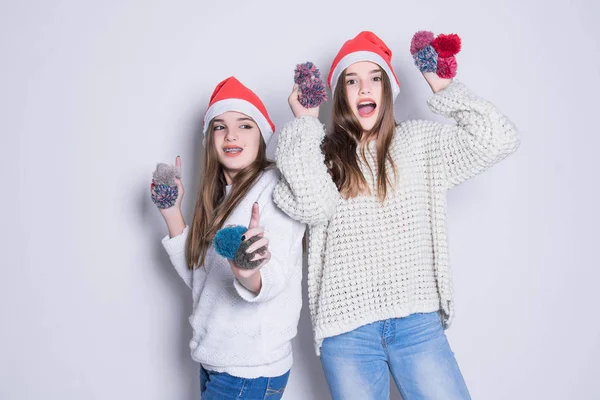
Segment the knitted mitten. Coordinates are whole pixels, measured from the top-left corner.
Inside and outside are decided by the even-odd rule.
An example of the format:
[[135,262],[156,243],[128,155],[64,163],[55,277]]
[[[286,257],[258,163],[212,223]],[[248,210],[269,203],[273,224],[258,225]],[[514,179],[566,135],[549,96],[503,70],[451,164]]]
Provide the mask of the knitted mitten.
[[456,75],[457,67],[455,56],[461,49],[461,40],[459,36],[455,34],[451,34],[447,35],[443,34],[438,35],[435,39],[433,33],[428,31],[418,31],[412,38],[410,51],[414,58],[415,64],[422,72],[436,72],[440,78],[450,79]]
[[322,103],[327,100],[325,85],[321,78],[320,72],[312,62],[305,62],[307,63],[297,65],[294,74],[294,81],[299,87],[299,102],[306,108],[313,108],[318,106]]
[[164,209],[172,207],[175,203],[178,196],[178,191],[175,179],[180,177],[176,166],[159,163],[153,173],[151,198],[158,208]]

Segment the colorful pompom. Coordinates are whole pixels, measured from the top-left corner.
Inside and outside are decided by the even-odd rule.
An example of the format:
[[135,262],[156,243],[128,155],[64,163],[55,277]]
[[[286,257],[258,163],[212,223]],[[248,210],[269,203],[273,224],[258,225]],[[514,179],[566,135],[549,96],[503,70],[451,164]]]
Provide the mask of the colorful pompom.
[[446,58],[438,58],[437,74],[440,78],[449,79],[453,78],[456,74],[457,68],[457,63],[455,57],[451,56]]
[[453,78],[456,74],[457,70],[457,62],[454,56],[460,52],[462,44],[460,37],[456,34],[440,34],[434,40],[433,33],[426,31],[419,31],[413,37],[411,44],[411,52],[417,66],[421,72],[436,72],[440,78],[449,79]]
[[461,41],[460,37],[456,34],[440,34],[433,40],[432,45],[438,54],[442,58],[447,58],[455,55],[460,52],[461,48]]
[[421,72],[437,72],[437,67],[438,55],[435,50],[432,46],[428,46],[416,52],[414,56],[415,64]]
[[318,106],[322,103],[327,100],[327,96],[324,82],[322,81],[320,72],[312,62],[306,62],[305,64],[297,64],[294,75],[294,81],[299,87],[299,102],[306,108],[313,108]]
[[418,31],[413,37],[411,43],[410,51],[413,56],[419,51],[430,45],[434,39],[434,35],[433,32],[427,31]]
[[178,197],[178,192],[176,180],[180,178],[177,166],[159,163],[153,173],[153,176],[151,188],[151,196],[152,200],[158,208],[164,209],[172,207],[175,204]]
[[223,257],[232,260],[234,259],[242,241],[242,237],[248,228],[244,226],[237,225],[223,228],[218,231],[217,232],[213,240],[213,245],[217,253]]
[[313,108],[318,106],[322,103],[327,100],[327,96],[325,87],[324,82],[320,80],[310,80],[307,84],[299,86],[299,90],[300,94],[299,99],[300,103],[306,108]]
[[164,184],[158,184],[152,183],[152,187],[151,196],[152,200],[158,208],[162,209],[166,209],[174,206],[178,196],[178,190],[177,186],[171,186]]
[[302,64],[298,64],[295,69],[294,80],[295,83],[300,84],[307,80],[314,78],[319,79],[321,78],[320,72],[312,62],[307,62]]

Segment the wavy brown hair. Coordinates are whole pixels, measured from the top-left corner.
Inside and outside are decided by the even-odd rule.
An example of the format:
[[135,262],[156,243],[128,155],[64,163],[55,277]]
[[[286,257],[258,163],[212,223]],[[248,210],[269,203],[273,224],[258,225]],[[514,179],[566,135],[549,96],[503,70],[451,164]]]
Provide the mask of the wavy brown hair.
[[211,119],[207,132],[205,145],[203,166],[191,228],[186,243],[186,261],[189,269],[198,268],[204,264],[207,252],[217,231],[220,229],[236,207],[248,192],[263,171],[274,167],[275,163],[267,159],[265,141],[261,138],[257,156],[254,162],[234,176],[232,182],[230,194],[226,197],[226,182],[223,169],[218,160],[217,152],[214,147],[213,130],[213,123]]
[[329,167],[333,180],[342,196],[347,199],[355,197],[361,194],[370,194],[370,190],[365,177],[360,169],[356,146],[360,146],[360,155],[372,173],[372,167],[366,159],[367,146],[370,140],[376,140],[377,180],[377,190],[378,198],[382,203],[387,196],[388,186],[393,188],[393,182],[388,173],[386,166],[386,160],[388,160],[395,176],[396,168],[389,152],[396,125],[393,112],[393,101],[391,85],[389,78],[385,72],[381,73],[383,86],[381,103],[376,106],[380,108],[378,117],[372,129],[364,132],[347,99],[346,72],[345,69],[338,80],[334,95],[332,116],[333,122],[333,128],[326,136],[322,146],[326,162]]

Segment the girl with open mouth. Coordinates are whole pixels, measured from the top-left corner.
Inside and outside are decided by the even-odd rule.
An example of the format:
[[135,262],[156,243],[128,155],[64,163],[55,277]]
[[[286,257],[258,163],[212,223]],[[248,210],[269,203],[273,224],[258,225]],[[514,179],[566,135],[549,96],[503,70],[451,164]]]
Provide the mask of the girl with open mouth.
[[275,189],[275,201],[289,215],[309,225],[309,248],[308,293],[315,343],[333,399],[389,399],[390,373],[404,400],[425,399],[469,399],[469,392],[445,334],[453,315],[452,283],[449,264],[445,220],[447,190],[480,173],[516,150],[520,141],[514,125],[493,106],[473,93],[460,82],[441,78],[435,73],[423,73],[434,94],[428,102],[432,111],[454,119],[454,124],[417,120],[395,123],[393,106],[401,87],[391,65],[391,50],[373,32],[362,32],[343,45],[333,62],[328,81],[333,94],[332,130],[327,133],[318,119],[318,108],[306,109],[298,102],[298,88],[294,87],[288,101],[296,118],[280,131],[276,161],[284,178]]

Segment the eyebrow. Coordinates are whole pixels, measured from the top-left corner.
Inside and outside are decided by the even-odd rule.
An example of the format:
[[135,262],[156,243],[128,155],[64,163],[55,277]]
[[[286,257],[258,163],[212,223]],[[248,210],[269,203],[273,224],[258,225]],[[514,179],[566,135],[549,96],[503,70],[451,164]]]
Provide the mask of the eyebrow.
[[[369,72],[370,74],[377,73],[381,72],[383,70],[379,69],[374,69],[376,70],[373,70]],[[357,73],[349,73],[347,74],[345,75],[347,76],[357,76]]]

